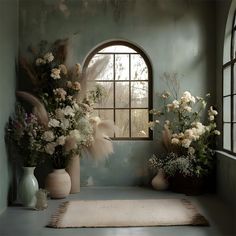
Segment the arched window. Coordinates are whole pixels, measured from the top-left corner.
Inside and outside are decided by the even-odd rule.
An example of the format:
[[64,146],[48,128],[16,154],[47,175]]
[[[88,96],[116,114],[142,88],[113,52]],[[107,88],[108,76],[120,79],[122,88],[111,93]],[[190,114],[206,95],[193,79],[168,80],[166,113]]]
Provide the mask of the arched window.
[[[234,14],[233,20],[230,25],[232,25],[230,34],[225,35],[231,37],[229,42],[229,38],[225,38],[225,49],[229,50],[228,56],[224,56],[223,73],[223,88],[222,92],[223,96],[223,149],[226,151],[236,153],[236,78],[236,25],[235,12]],[[225,50],[224,54],[227,55],[227,53]]]
[[91,83],[101,85],[105,91],[105,95],[104,97],[95,108],[95,112],[100,118],[113,120],[118,128],[118,132],[113,139],[151,139],[152,134],[148,127],[148,123],[151,118],[149,111],[152,107],[152,75],[150,63],[147,56],[145,54],[139,47],[124,41],[111,41],[113,42],[106,43],[98,47],[89,54],[84,64],[84,68],[88,71],[95,62],[100,62],[99,66],[94,67],[100,72],[96,78],[91,81],[88,75],[87,83]]

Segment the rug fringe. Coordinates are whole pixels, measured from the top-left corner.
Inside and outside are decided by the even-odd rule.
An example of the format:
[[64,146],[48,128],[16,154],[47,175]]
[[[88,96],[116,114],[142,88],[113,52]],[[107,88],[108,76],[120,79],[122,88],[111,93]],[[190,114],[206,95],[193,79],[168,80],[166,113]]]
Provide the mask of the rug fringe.
[[47,226],[47,227],[56,228],[61,228],[61,223],[63,216],[65,213],[68,207],[69,203],[69,201],[67,201],[62,203],[61,203],[56,213],[52,215],[49,223]]
[[191,210],[196,214],[192,217],[191,222],[192,225],[197,225],[195,226],[200,225],[209,226],[209,223],[204,216],[199,213],[198,212],[194,205],[188,200],[186,199],[181,199],[182,202],[186,207],[187,208]]

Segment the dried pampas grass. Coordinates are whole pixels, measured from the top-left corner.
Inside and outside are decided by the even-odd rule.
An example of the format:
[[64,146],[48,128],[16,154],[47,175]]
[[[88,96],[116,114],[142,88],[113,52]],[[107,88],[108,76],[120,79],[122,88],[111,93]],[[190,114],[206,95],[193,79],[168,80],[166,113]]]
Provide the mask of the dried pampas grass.
[[44,106],[40,101],[38,98],[27,92],[21,91],[17,91],[16,94],[19,98],[20,97],[31,104],[33,107],[33,112],[37,117],[40,123],[41,124],[46,127],[47,127],[48,123],[48,114]]
[[113,145],[111,139],[110,140],[109,135],[111,136],[115,133],[117,129],[113,121],[107,120],[102,120],[101,121],[99,117],[94,117],[90,119],[91,124],[93,125],[94,133],[94,141],[92,145],[88,148],[89,153],[93,156],[92,157],[98,160],[102,160],[108,157],[108,155],[112,154],[113,152]]

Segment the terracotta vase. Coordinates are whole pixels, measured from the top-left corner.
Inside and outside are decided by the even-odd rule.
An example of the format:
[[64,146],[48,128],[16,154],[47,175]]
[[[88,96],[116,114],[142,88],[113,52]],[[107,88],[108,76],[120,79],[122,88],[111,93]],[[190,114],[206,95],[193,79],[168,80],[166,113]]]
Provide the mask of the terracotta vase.
[[48,174],[48,175],[45,182],[45,189],[48,190],[50,197],[54,199],[58,199],[67,197],[69,195],[71,187],[71,180],[69,174],[64,170],[66,169],[54,169],[52,173]]
[[159,169],[157,175],[153,177],[155,178],[152,179],[152,187],[157,190],[164,190],[168,189],[169,185],[168,181],[165,177],[165,175],[163,169]]
[[35,206],[36,202],[36,192],[37,192],[39,188],[38,186],[38,182],[34,175],[34,171],[35,167],[23,167],[23,175],[20,180],[19,187],[19,197],[23,205],[23,206],[32,208]]
[[66,170],[70,176],[71,180],[71,188],[70,193],[76,193],[80,192],[80,159],[79,155],[75,155],[77,156],[73,156],[70,160],[67,168],[66,169]]

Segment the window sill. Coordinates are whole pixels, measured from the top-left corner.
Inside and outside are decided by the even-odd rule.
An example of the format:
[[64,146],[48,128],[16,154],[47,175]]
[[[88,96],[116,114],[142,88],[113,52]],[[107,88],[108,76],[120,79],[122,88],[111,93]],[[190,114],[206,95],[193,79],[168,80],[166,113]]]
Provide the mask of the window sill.
[[233,155],[223,151],[217,150],[216,149],[216,153],[222,155],[224,157],[229,158],[236,161],[236,156]]

